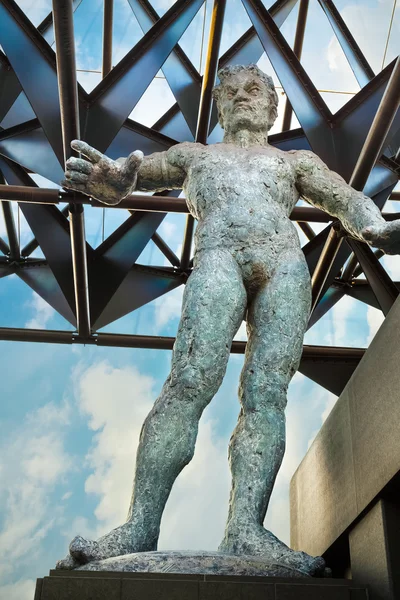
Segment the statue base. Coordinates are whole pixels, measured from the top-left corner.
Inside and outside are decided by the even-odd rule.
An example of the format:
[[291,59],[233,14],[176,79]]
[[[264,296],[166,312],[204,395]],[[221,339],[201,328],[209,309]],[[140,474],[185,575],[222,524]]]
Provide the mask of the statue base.
[[167,573],[199,575],[269,576],[276,577],[309,577],[309,575],[297,569],[275,562],[269,561],[263,557],[230,555],[222,552],[202,551],[155,551],[130,554],[92,562],[82,566],[77,571],[125,572],[138,573]]
[[[170,553],[170,563],[164,559],[165,570],[167,564],[173,569],[189,569],[190,557],[196,566],[190,567],[198,573],[187,574],[166,572],[132,572],[131,568],[140,569],[137,554],[119,558],[125,558],[122,572],[110,570],[106,572],[83,570],[58,570],[50,571],[50,576],[38,579],[34,600],[245,600],[347,600],[351,599],[368,600],[366,587],[354,584],[351,580],[322,579],[307,577],[300,577],[292,572],[289,577],[256,576],[215,574],[217,568],[240,569],[244,572],[261,572],[261,565],[254,564],[254,558],[242,557],[242,567],[228,559],[224,568],[217,553]],[[278,573],[277,566],[264,563],[263,573]],[[157,568],[154,555],[164,555],[168,553],[145,553],[153,555],[153,567]],[[206,568],[210,574],[199,573]],[[112,566],[116,567],[117,561],[113,560]],[[142,564],[142,569],[150,567]],[[181,558],[185,566],[180,565]],[[162,564],[160,556],[158,565]]]

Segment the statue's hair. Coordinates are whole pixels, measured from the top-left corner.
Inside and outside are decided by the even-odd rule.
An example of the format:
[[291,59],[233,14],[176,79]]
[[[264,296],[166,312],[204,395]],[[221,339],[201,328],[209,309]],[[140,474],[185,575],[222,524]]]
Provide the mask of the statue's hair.
[[226,81],[231,77],[243,71],[255,74],[264,83],[271,100],[271,109],[270,113],[271,127],[277,117],[278,98],[272,78],[259,69],[259,67],[255,64],[251,64],[247,65],[236,65],[224,67],[218,71],[218,77],[221,83],[213,88],[213,97],[218,105],[220,95]]

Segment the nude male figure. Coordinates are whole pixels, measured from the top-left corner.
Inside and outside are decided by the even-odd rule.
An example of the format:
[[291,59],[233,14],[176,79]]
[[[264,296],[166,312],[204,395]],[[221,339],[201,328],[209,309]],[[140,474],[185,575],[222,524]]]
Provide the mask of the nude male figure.
[[183,143],[143,158],[142,152],[134,152],[126,159],[110,160],[83,142],[74,141],[72,147],[86,156],[91,162],[77,158],[68,159],[65,186],[80,191],[108,204],[115,204],[134,190],[184,189],[191,214],[198,220],[195,243],[194,269],[185,288],[181,319],[173,353],[171,372],[142,429],[137,456],[134,488],[127,522],[94,543],[78,537],[71,542],[69,557],[58,564],[59,568],[73,568],[90,561],[135,552],[156,550],[161,517],[175,479],[193,457],[200,416],[220,387],[227,366],[232,340],[244,318],[247,322],[248,342],[239,391],[241,410],[229,449],[232,484],[228,519],[220,550],[227,553],[263,556],[311,574],[322,573],[324,560],[291,550],[262,526],[285,446],[285,411],[287,387],[299,364],[310,308],[310,276],[295,227],[289,217],[300,195],[340,220],[350,235],[392,253],[400,252],[400,221],[386,223],[372,200],[352,188],[338,175],[330,171],[318,157],[309,151],[282,152],[268,144],[268,132],[276,118],[278,100],[271,78],[252,65],[226,68],[219,72],[220,84],[215,90],[220,122],[225,131],[223,143],[206,146],[196,143]]

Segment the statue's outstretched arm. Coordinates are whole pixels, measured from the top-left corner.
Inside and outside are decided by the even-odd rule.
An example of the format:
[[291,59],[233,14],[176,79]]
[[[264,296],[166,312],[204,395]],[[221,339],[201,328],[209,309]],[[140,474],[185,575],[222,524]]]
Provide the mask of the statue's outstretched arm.
[[65,180],[61,182],[63,187],[84,193],[108,205],[115,205],[135,190],[148,191],[158,191],[168,189],[181,189],[185,175],[184,170],[170,164],[168,157],[168,151],[155,153],[146,157],[139,150],[131,153],[128,157],[115,160],[110,159],[84,142],[75,139],[71,144],[72,148],[87,158],[70,157],[66,164]]
[[379,209],[369,197],[353,188],[338,174],[330,170],[314,153],[307,151],[294,151],[296,171],[296,185],[301,196],[314,205],[340,220],[344,228],[355,238],[366,242],[375,247],[380,248],[389,254],[400,254],[400,220],[393,221],[388,223],[383,218]]

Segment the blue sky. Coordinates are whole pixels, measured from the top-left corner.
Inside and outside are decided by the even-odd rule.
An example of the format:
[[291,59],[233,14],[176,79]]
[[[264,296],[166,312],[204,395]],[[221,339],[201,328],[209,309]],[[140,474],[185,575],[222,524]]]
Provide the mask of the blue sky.
[[[0,598],[32,600],[35,578],[42,576],[66,553],[69,541],[77,534],[95,538],[125,520],[131,490],[135,452],[140,428],[168,373],[171,352],[159,351],[0,342],[2,395],[0,430]],[[223,385],[202,419],[195,458],[178,479],[163,518],[160,548],[179,549],[216,549],[222,535],[226,515],[230,481],[227,460],[228,442],[238,414],[237,387],[243,356],[232,356]],[[337,398],[298,373],[290,386],[287,414],[287,449],[265,524],[284,540],[289,543],[289,480]],[[316,0],[311,0],[302,62],[333,112],[339,109],[359,88]],[[335,0],[338,7],[376,73],[399,53],[400,9],[395,10],[391,35],[386,46],[394,0]],[[306,343],[366,347],[383,320],[380,312],[350,298],[344,298],[306,335]],[[0,280],[0,326],[70,329],[70,325],[17,278],[12,276]],[[75,16],[78,78],[89,91],[100,81],[102,4],[100,0],[83,1]],[[178,325],[182,287],[106,327],[108,331],[157,335],[175,335]],[[117,63],[142,35],[127,0],[115,0],[113,65]],[[175,101],[161,72],[134,109],[131,117],[149,126]],[[208,0],[183,37],[182,46],[197,68],[202,70],[212,1]],[[129,215],[123,211],[88,208],[85,213],[88,241],[95,247],[112,231]],[[225,51],[250,25],[240,0],[229,0],[221,50]],[[180,215],[168,215],[158,231],[178,254],[185,218]],[[18,1],[36,26],[51,8],[50,0]],[[138,261],[144,264],[164,265],[164,257],[151,242]],[[400,258],[386,256],[383,262],[394,279],[400,280]],[[282,29],[289,43],[293,41],[297,9],[293,11]],[[15,207],[22,245],[30,239],[29,229]],[[169,0],[152,0],[160,15],[173,3]],[[275,131],[279,131],[284,98],[279,87],[280,115]],[[266,56],[258,63],[266,71],[273,74]],[[0,235],[6,237],[3,220],[0,216]],[[47,187],[52,184],[37,177],[38,183]],[[400,210],[394,202],[386,210]],[[238,337],[244,339],[243,326]]]

